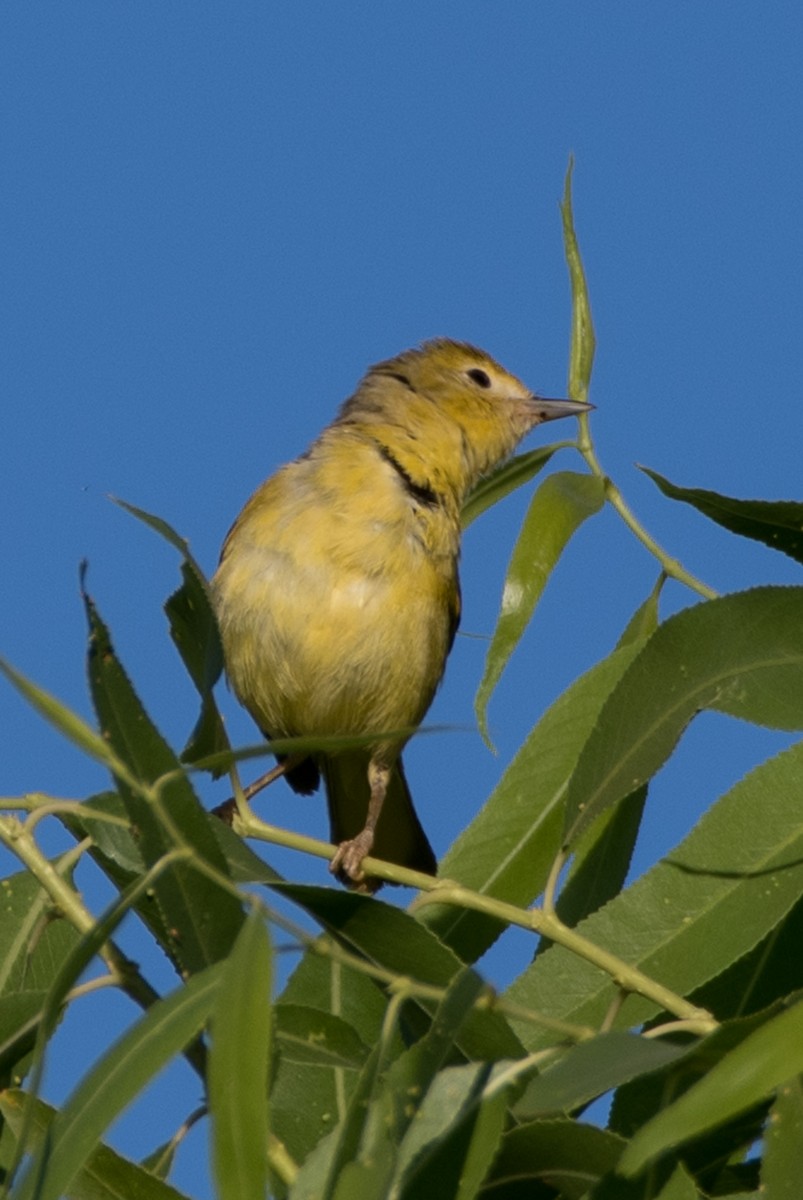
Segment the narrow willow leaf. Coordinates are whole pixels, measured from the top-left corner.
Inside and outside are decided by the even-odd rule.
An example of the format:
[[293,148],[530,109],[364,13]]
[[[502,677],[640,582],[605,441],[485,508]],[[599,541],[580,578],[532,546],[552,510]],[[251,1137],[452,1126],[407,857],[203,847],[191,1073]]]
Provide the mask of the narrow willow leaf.
[[117,497],[109,497],[114,503],[158,533],[179,552],[200,579],[204,579],[203,573],[199,565],[190,552],[189,543],[164,519],[135,506]]
[[168,600],[164,606],[170,625],[171,636],[201,697],[201,712],[182,756],[182,761],[195,762],[202,758],[229,750],[229,742],[212,691],[223,670],[223,656],[219,633],[209,594],[209,585],[198,563],[190,552],[187,540],[182,537],[163,519],[117,498],[113,498],[118,505],[154,530],[182,555],[182,585]]
[[[579,926],[577,931],[685,997],[744,955],[781,922],[803,893],[803,815],[789,798],[803,794],[803,742],[756,768],[718,800],[677,848],[621,894]],[[616,993],[614,982],[586,960],[557,945],[542,954],[505,993],[514,1002],[578,1024],[599,1025]],[[632,994],[625,1002],[615,1024],[620,1028],[637,1024],[657,1012],[655,1003]],[[537,1029],[512,1022],[526,1047],[534,1050],[549,1042]]]
[[491,1196],[507,1182],[519,1181],[520,1189],[526,1180],[533,1189],[539,1183],[551,1185],[564,1200],[580,1200],[618,1161],[624,1142],[613,1134],[588,1124],[566,1119],[552,1119],[530,1122],[516,1127],[504,1136],[487,1184]]
[[192,679],[201,695],[207,694],[220,677],[223,669],[223,653],[216,622],[205,583],[186,561],[181,565],[183,584],[167,601],[164,607],[170,622],[171,634]]
[[573,399],[587,400],[595,352],[595,336],[591,312],[586,278],[574,225],[572,195],[573,159],[570,159],[565,179],[564,192],[561,208],[564,239],[564,248],[569,274],[572,297],[572,325],[569,379],[569,394]]
[[185,559],[181,568],[183,580],[182,586],[168,598],[164,606],[173,640],[201,698],[201,712],[182,755],[182,761],[194,762],[207,756],[230,750],[230,745],[212,690],[223,672],[223,653],[216,619],[212,607],[205,579]]
[[803,897],[800,898],[783,920],[749,952],[693,994],[693,1002],[717,1014],[720,1019],[740,1017],[766,1009],[780,997],[786,997],[799,990],[803,991],[803,958],[798,951],[803,942]]
[[205,587],[185,562],[182,566],[184,581],[181,588],[170,596],[164,607],[170,623],[171,635],[201,697],[201,710],[182,756],[182,761],[194,762],[207,756],[230,751],[230,744],[213,693],[213,689],[223,670],[223,656],[217,624]]
[[[350,1096],[343,1119],[328,1137],[324,1138],[306,1158],[289,1192],[289,1200],[332,1200],[338,1188],[338,1180],[343,1185],[342,1174],[356,1158],[369,1114],[373,1095],[378,1085],[379,1070],[381,1065],[381,1044],[377,1042],[358,1077],[357,1083]],[[362,1179],[351,1193],[356,1197],[370,1191],[368,1179]],[[382,1179],[387,1177],[387,1167],[381,1163]],[[347,1198],[349,1192],[344,1186],[339,1193]]]
[[[280,1053],[275,1062],[270,1101],[272,1130],[298,1163],[306,1162],[313,1150],[342,1120],[359,1078],[357,1072],[334,1065],[307,1064],[298,1060],[299,1056]],[[327,1018],[355,1031],[366,1047],[374,1047],[380,1039],[387,1006],[387,996],[377,983],[361,972],[308,950],[292,974],[277,1004],[277,1036],[283,1022],[285,1008],[311,1010],[308,1028],[314,1028],[315,1012],[319,1012],[325,1028]],[[330,1043],[350,1056],[351,1050],[335,1032]],[[394,1053],[400,1052],[403,1044],[399,1041]],[[364,1067],[369,1058],[367,1053],[360,1066]]]
[[0,998],[0,1086],[11,1084],[17,1086],[21,1084],[29,1068],[38,1030],[43,1017],[46,992],[32,990]]
[[107,1128],[159,1071],[195,1037],[208,1018],[212,1008],[221,968],[216,965],[197,975],[170,996],[157,1002],[111,1048],[94,1066],[78,1086],[51,1125],[47,1156],[43,1164],[33,1163],[19,1184],[14,1200],[58,1200],[69,1188],[77,1173],[85,1167]]
[[463,530],[467,529],[482,513],[516,489],[528,482],[544,468],[557,450],[573,444],[568,442],[561,442],[538,448],[513,458],[504,463],[482,479],[470,492],[462,508],[461,519]]
[[[690,1175],[685,1171],[682,1165],[677,1165],[670,1178],[657,1195],[655,1200],[703,1200],[702,1194],[698,1189]],[[738,1200],[735,1196],[731,1200]]]
[[271,1032],[271,951],[262,915],[254,908],[245,922],[221,974],[212,1017],[212,1041],[208,1070],[210,1115],[212,1119],[212,1151],[213,1171],[220,1200],[264,1200],[267,1185],[268,1073]]
[[624,630],[617,644],[617,648],[645,639],[653,634],[659,625],[659,604],[660,596],[667,577],[662,571],[650,594],[634,613]]
[[[439,1008],[428,1034],[393,1063],[374,1098],[374,1112],[368,1122],[366,1137],[360,1151],[360,1163],[366,1166],[381,1156],[389,1168],[380,1188],[369,1193],[378,1200],[412,1200],[423,1195],[442,1194],[467,1199],[475,1195],[493,1158],[506,1119],[507,1095],[518,1083],[516,1064],[498,1062],[495,1068],[488,1063],[440,1069],[447,1055],[452,1058],[457,1031],[477,994],[477,981],[466,971],[454,983]],[[336,1195],[350,1195],[355,1181],[350,1167],[344,1171]],[[527,1064],[528,1075],[536,1068]]]
[[[396,1148],[407,1131],[438,1071],[457,1046],[459,1030],[470,1015],[485,985],[473,971],[465,969],[455,976],[435,1012],[430,1028],[424,1036],[394,1061],[386,1075],[383,1086],[376,1099],[378,1108],[369,1128],[372,1135],[389,1135]],[[368,1137],[362,1148],[362,1152],[369,1160],[379,1146]]]
[[571,537],[583,522],[599,510],[604,502],[604,484],[597,476],[567,472],[560,472],[546,478],[533,497],[511,557],[505,582],[500,615],[488,652],[483,676],[475,701],[475,710],[482,735],[488,740],[487,705],[507,663],[523,634],[552,571]]
[[[699,1190],[693,1179],[681,1164],[674,1165],[667,1161],[660,1164],[650,1172],[649,1177],[627,1180],[612,1172],[605,1176],[589,1195],[587,1200],[708,1200]],[[727,1191],[726,1195],[732,1200],[751,1200],[747,1193]]]
[[[557,905],[558,916],[569,926],[573,927],[597,910],[619,893],[627,876],[638,835],[647,798],[647,787],[643,786],[618,802],[588,829],[577,845],[568,875],[561,889]],[[539,953],[546,948],[546,941],[539,942]]]
[[763,587],[698,604],[668,619],[648,641],[611,696],[583,750],[567,790],[565,836],[567,844],[606,807],[648,781],[670,755],[687,724],[701,709],[711,709],[773,728],[792,730],[803,728],[803,588]]
[[[440,866],[440,874],[486,895],[521,906],[527,906],[541,893],[562,838],[563,812],[567,782],[604,703],[643,643],[634,643],[610,655],[580,678],[551,706],[531,732],[481,811],[448,851]],[[465,961],[476,961],[505,927],[493,918],[457,907],[427,903],[416,915]]]
[[281,881],[282,877],[257,854],[223,821],[209,813],[210,827],[227,863],[232,880],[236,883],[269,883]]
[[[38,993],[49,989],[61,965],[81,939],[78,931],[53,908],[53,902],[38,880],[26,870],[0,880],[0,993],[2,997],[17,996],[29,991]],[[51,864],[58,871],[58,859]]]
[[113,750],[96,731],[89,726],[80,716],[49,693],[31,681],[0,657],[0,670],[38,713],[81,750],[113,771],[118,767],[119,761]]
[[[148,716],[115,653],[107,629],[90,597],[83,595],[90,629],[89,674],[93,701],[104,738],[124,762],[129,775],[147,785],[159,784],[158,792],[129,785],[127,779],[117,779],[131,824],[138,830],[139,846],[146,866],[151,866],[178,846],[190,848],[198,858],[226,879],[227,865],[210,827],[209,817],[200,804],[180,763]],[[191,861],[177,862],[160,876],[154,886],[154,897],[160,908],[163,927],[171,932],[162,944],[182,972],[193,972],[227,955],[243,920],[241,905],[233,893],[200,873]]]
[[676,1101],[668,1106],[635,1135],[623,1155],[618,1168],[625,1177],[632,1177],[662,1152],[710,1129],[767,1097],[772,1091],[803,1070],[803,1003],[799,1003],[766,1023],[711,1069],[707,1075]]
[[338,1067],[355,1070],[363,1066],[369,1054],[369,1047],[354,1027],[339,1017],[311,1006],[280,1003],[275,1006],[276,1036],[278,1047],[284,1062],[300,1065],[324,1067]]
[[639,1037],[629,1033],[612,1031],[567,1049],[554,1064],[547,1064],[529,1083],[512,1108],[517,1120],[525,1120],[561,1112],[568,1113],[613,1089],[641,1075],[655,1071],[683,1057],[686,1049],[668,1042]]
[[132,881],[135,876],[141,875],[146,868],[137,840],[134,836],[125,804],[118,792],[103,792],[86,799],[79,807],[55,814],[78,841],[88,836],[93,840],[89,851],[101,865],[106,862],[113,863],[121,873],[120,877],[112,877],[115,883]]
[[[68,1200],[185,1200],[185,1195],[144,1168],[124,1158],[107,1146],[99,1144],[91,1153],[83,1166],[74,1177],[64,1193]],[[22,1092],[11,1090],[0,1092],[0,1113],[12,1131],[18,1135],[22,1127],[24,1107],[31,1100]],[[39,1149],[44,1143],[58,1111],[38,1099],[34,1104],[34,1119],[32,1139],[34,1149]]]
[[[492,1089],[490,1082],[493,1072],[489,1063],[443,1068],[433,1081],[400,1147],[397,1174],[388,1200],[412,1200],[429,1195],[440,1195],[468,1200],[476,1196],[496,1153],[500,1138],[507,1122],[507,1104],[509,1088]],[[497,1064],[501,1071],[509,1064]]]
[[783,1084],[779,1089],[768,1120],[765,1134],[763,1164],[761,1176],[764,1194],[772,1200],[799,1200],[801,1184],[803,1177],[803,1081],[799,1076]]
[[80,942],[80,934],[69,922],[54,911],[51,900],[38,881],[27,871],[0,880],[0,983],[0,1080],[20,1082],[27,1069],[48,994],[61,968]]
[[773,549],[781,551],[799,562],[803,562],[803,503],[796,501],[769,501],[736,499],[703,489],[689,489],[676,486],[656,472],[642,466],[641,470],[650,477],[667,497],[685,502],[733,533],[759,541]]

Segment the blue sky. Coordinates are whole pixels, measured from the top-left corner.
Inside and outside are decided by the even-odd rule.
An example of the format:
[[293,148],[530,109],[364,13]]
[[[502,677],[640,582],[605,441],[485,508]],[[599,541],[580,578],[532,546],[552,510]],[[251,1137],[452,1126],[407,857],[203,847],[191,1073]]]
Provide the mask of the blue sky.
[[[8,3],[0,14],[3,446],[0,486],[0,653],[81,712],[90,713],[84,680],[85,629],[76,585],[79,560],[89,561],[89,585],[142,696],[167,736],[180,744],[194,720],[194,698],[168,640],[160,604],[178,580],[174,554],[107,499],[112,492],[171,521],[210,573],[229,524],[257,482],[308,444],[371,363],[435,334],[473,340],[546,395],[565,393],[570,309],[557,206],[570,151],[576,156],[575,212],[598,333],[593,429],[599,455],[649,529],[691,569],[720,591],[799,579],[794,564],[662,498],[632,464],[643,462],[677,482],[746,497],[800,499],[802,434],[800,67],[803,15],[797,3],[533,4],[527,0],[327,4]],[[470,732],[422,739],[409,749],[408,772],[423,820],[440,854],[470,819],[541,711],[577,675],[606,653],[656,577],[656,566],[610,512],[591,521],[570,548],[491,706],[497,758]],[[785,739],[709,715],[694,726],[653,790],[638,862],[644,866],[675,842],[713,798]],[[3,795],[35,789],[80,797],[106,785],[102,775],[3,688]],[[494,625],[506,562],[528,497],[521,493],[471,529],[464,546],[464,633],[488,635]],[[481,638],[459,637],[431,720],[469,726],[486,645]],[[275,794],[271,814],[319,836],[325,833],[324,805]],[[222,692],[233,740],[253,741],[253,726]],[[62,1075],[51,1073],[50,1094],[59,1095],[77,1065],[66,1050]],[[273,858],[283,868],[321,880],[321,865]],[[150,1145],[140,1125],[119,1141],[135,1154]],[[511,953],[488,967],[503,982],[520,963]],[[666,613],[694,599],[677,587],[668,590]],[[178,1181],[205,1195],[186,1163]],[[209,804],[221,798],[221,788],[203,788]],[[131,1015],[121,1000],[109,1021]]]

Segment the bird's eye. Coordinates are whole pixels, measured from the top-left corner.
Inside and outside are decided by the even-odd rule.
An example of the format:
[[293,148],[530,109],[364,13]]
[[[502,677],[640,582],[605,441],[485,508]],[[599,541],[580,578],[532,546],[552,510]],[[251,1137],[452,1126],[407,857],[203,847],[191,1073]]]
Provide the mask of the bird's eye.
[[472,368],[466,371],[467,376],[475,382],[479,387],[486,389],[491,387],[491,380],[488,374],[483,370],[479,368]]

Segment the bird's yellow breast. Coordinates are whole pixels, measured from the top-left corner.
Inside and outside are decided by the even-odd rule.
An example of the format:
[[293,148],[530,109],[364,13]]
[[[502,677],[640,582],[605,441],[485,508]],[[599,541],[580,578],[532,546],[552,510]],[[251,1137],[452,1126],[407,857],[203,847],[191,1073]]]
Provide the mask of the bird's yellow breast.
[[458,530],[453,516],[413,503],[393,469],[372,446],[341,431],[315,445],[308,455],[282,469],[256,492],[231,530],[213,586],[230,680],[237,695],[271,736],[353,734],[394,729],[418,723],[429,705],[443,671],[456,610]]

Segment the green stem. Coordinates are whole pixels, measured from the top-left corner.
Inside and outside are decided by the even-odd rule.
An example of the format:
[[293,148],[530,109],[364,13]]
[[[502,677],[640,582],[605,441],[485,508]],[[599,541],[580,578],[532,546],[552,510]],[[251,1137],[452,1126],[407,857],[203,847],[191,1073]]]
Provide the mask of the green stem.
[[640,994],[681,1019],[703,1022],[710,1032],[717,1024],[708,1011],[694,1005],[639,970],[565,925],[555,913],[547,913],[537,908],[526,910],[472,891],[459,885],[445,882],[417,900],[418,906],[428,903],[450,903],[460,907],[483,913],[509,924],[513,924],[537,933],[564,947],[597,967],[610,977],[615,985],[623,991]]
[[[547,912],[538,908],[524,909],[473,891],[460,885],[368,856],[363,861],[365,872],[385,881],[414,888],[423,893],[416,899],[416,909],[428,903],[446,903],[486,914],[504,923],[518,926],[547,937],[601,969],[624,991],[640,994],[680,1019],[702,1022],[709,1031],[717,1026],[709,1011],[697,1007],[610,952],[596,945],[564,924],[554,911]],[[238,814],[234,822],[236,831],[246,836],[331,859],[337,849],[333,845],[268,825],[250,813],[244,818]]]

